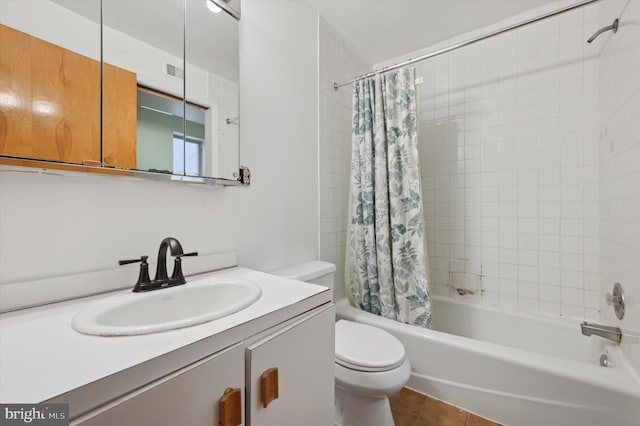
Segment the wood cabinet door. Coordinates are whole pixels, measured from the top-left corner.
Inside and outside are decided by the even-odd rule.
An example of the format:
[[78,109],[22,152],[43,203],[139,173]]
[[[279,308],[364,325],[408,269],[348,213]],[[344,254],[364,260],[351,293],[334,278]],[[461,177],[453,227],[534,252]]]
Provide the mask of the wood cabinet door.
[[[246,353],[247,361],[246,365],[247,419],[248,424],[254,426],[305,425],[306,426],[333,426],[334,412],[334,339],[335,306],[331,305],[310,317],[301,320],[248,347]],[[263,399],[262,378],[263,374],[271,375],[277,367],[278,384],[277,397],[264,406]]]
[[4,25],[0,24],[0,86],[3,98],[0,104],[0,154],[3,155],[80,164],[99,164],[101,144],[100,137],[100,62]]
[[103,150],[103,166],[131,169],[136,169],[137,153],[136,149],[137,137],[137,78],[136,74],[128,70],[104,63],[103,68],[103,138],[102,142]]
[[[73,425],[92,426],[139,426],[143,425],[164,426],[216,426],[220,424],[220,399],[228,388],[240,388],[242,395],[240,399],[244,403],[244,345],[238,344],[195,363],[113,401],[72,422]],[[242,424],[244,424],[244,404],[241,405]]]

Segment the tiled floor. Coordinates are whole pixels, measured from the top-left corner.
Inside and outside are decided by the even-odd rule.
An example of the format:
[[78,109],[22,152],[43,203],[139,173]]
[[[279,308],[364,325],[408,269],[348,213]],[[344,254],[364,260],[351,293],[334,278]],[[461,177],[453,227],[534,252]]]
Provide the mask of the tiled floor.
[[405,388],[403,388],[399,393],[390,398],[391,407],[396,426],[499,426],[498,424],[462,410],[458,408],[443,402]]

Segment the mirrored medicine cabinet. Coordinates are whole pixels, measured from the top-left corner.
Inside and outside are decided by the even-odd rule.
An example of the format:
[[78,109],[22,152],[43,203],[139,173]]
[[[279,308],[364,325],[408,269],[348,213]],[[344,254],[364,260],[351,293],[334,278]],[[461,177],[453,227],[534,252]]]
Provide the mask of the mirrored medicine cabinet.
[[118,174],[193,182],[206,182],[235,185],[239,168],[238,45],[239,0],[0,0],[0,164]]

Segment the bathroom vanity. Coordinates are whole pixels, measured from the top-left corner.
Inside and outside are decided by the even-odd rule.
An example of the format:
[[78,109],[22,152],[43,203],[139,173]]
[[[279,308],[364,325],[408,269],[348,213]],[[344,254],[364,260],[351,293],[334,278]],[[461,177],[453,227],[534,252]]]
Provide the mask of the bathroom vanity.
[[334,397],[334,323],[335,311],[328,288],[278,277],[242,268],[233,269],[192,277],[185,286],[203,279],[244,280],[260,285],[263,294],[255,303],[240,311],[213,321],[185,328],[149,334],[129,336],[97,336],[82,334],[72,329],[71,322],[77,312],[106,296],[97,296],[4,314],[0,318],[0,403],[68,403],[72,425],[220,425],[332,424]]

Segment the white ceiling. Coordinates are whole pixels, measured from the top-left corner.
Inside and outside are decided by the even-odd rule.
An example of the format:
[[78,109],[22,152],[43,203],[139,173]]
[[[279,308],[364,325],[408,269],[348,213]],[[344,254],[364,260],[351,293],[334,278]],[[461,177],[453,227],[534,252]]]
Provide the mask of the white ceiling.
[[546,4],[558,3],[554,0],[306,0],[343,38],[346,42],[356,49],[367,62],[376,64],[419,49],[430,46],[458,35],[492,24],[509,17]]
[[[557,0],[306,0],[368,63],[375,64],[430,46],[453,37],[494,23],[509,17],[546,4],[557,3]],[[182,35],[183,12],[180,8],[181,0],[143,0],[129,1],[111,0],[104,3],[105,24],[182,57]],[[187,15],[189,44],[188,61],[232,80],[237,80],[237,43],[236,22],[228,16],[219,17],[206,11],[204,0],[188,0]],[[52,0],[93,20],[99,21],[99,0]],[[207,27],[207,31],[195,30]]]

